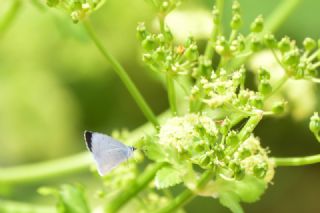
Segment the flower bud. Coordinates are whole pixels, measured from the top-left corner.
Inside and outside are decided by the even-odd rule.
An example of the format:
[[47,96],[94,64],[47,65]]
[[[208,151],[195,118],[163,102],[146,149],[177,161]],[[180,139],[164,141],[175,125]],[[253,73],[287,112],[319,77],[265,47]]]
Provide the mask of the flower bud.
[[262,80],[261,80],[258,87],[259,92],[263,95],[264,95],[264,96],[269,94],[272,90],[272,88],[269,82],[269,80],[264,80],[266,79]]
[[308,37],[304,39],[303,44],[305,50],[308,51],[312,51],[315,47],[316,49],[316,45],[317,45],[315,40]]
[[281,40],[278,44],[278,46],[279,50],[283,53],[289,51],[291,48],[291,43],[289,38],[287,37],[282,38]]
[[156,44],[154,36],[148,35],[142,42],[142,46],[145,50],[150,51],[154,49],[155,47],[156,49]]
[[212,11],[213,22],[215,26],[216,25],[215,27],[219,27],[217,26],[220,22],[220,18],[221,20],[220,15],[220,13],[218,9],[217,9],[215,5]]
[[285,105],[286,107],[287,102],[283,101],[277,101],[279,102],[275,102],[272,107],[272,112],[275,114],[283,114],[285,110]]
[[283,58],[283,63],[288,66],[297,66],[300,60],[300,55],[298,50],[296,49],[285,53],[284,57]]
[[145,24],[143,23],[139,23],[136,29],[137,31],[137,38],[141,41],[145,40],[148,34],[146,30]]
[[264,36],[264,43],[265,43],[267,47],[272,48],[272,49],[277,47],[277,41],[273,34],[268,34]]
[[234,1],[232,5],[232,12],[235,13],[240,13],[240,3],[238,1]]
[[259,51],[263,48],[263,44],[262,43],[257,37],[253,37],[251,41],[251,45],[250,47],[253,52],[255,52]]
[[311,132],[313,132],[319,142],[320,142],[320,118],[318,112],[315,112],[311,118],[310,117],[309,128]]
[[233,30],[238,30],[241,26],[242,22],[240,14],[237,13],[233,15],[230,25]]
[[270,80],[270,72],[264,68],[262,68],[260,67],[258,71],[258,77],[259,81],[264,80]]
[[260,164],[254,166],[253,171],[254,175],[259,178],[262,179],[265,177],[268,169],[268,165],[264,163],[260,163]]
[[262,32],[264,25],[263,17],[262,16],[258,16],[251,25],[250,28],[252,32],[257,33]]
[[235,146],[240,142],[237,132],[233,131],[230,131],[228,134],[227,139],[226,137],[226,142],[227,146]]

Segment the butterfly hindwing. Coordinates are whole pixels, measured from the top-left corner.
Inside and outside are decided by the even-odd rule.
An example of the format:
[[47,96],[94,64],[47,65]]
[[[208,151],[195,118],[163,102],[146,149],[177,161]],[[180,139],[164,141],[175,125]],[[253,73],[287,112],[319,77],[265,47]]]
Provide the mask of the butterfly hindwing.
[[87,145],[88,149],[92,152],[94,159],[97,165],[98,171],[100,175],[104,175],[121,163],[131,157],[133,149],[132,148],[121,143],[117,141],[111,137],[100,133],[85,131],[85,138]]

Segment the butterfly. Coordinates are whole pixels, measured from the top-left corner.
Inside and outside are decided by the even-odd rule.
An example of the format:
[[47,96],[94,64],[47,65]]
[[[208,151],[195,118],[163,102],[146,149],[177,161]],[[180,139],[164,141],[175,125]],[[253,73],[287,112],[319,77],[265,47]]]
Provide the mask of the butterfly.
[[95,132],[85,131],[84,136],[88,150],[92,153],[94,159],[97,166],[98,173],[102,176],[106,175],[109,172],[123,162],[127,160],[132,156],[135,149],[134,147],[128,146],[122,143],[107,135]]

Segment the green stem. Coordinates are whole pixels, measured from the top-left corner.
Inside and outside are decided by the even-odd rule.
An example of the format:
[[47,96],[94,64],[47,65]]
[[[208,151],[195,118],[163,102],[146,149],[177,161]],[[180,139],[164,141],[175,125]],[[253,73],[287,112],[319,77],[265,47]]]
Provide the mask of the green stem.
[[268,18],[265,24],[264,32],[275,32],[282,24],[288,17],[297,7],[302,1],[303,0],[283,0],[281,4],[279,4],[275,10],[273,12]]
[[[76,173],[76,172],[87,171],[89,167],[92,163],[92,158],[88,152],[84,152],[69,157],[37,163],[26,165],[18,166],[7,168],[0,168],[0,184],[17,184],[32,183],[46,180],[58,177],[60,177]],[[140,139],[144,135],[147,133],[151,133],[154,129],[153,129],[151,124],[149,123],[144,125],[131,132],[128,137],[127,144],[132,144]],[[168,111],[159,116],[159,121],[168,117]]]
[[102,44],[101,42],[95,33],[91,25],[88,21],[85,21],[84,24],[86,31],[96,46],[100,51],[104,57],[111,65],[115,71],[127,88],[129,92],[132,96],[136,102],[147,119],[153,124],[155,128],[159,128],[159,124],[156,117],[146,102],[141,94],[128,75],[125,70],[121,65],[107,50]]
[[266,100],[276,93],[287,81],[289,78],[287,74],[284,74],[278,82],[274,85],[272,90],[269,94],[265,96],[265,100]]
[[109,202],[105,210],[106,213],[114,213],[119,211],[124,205],[126,203],[135,196],[141,191],[152,181],[155,176],[157,171],[165,165],[167,163],[156,163],[148,168],[139,178],[135,183],[129,186],[123,191],[120,192],[119,195]]
[[28,183],[35,182],[47,179],[51,179],[56,177],[63,176],[71,174],[82,171],[88,170],[89,166],[91,163],[91,157],[88,152],[84,152],[79,154],[55,160],[52,160],[44,162],[25,165],[8,168],[0,168],[0,184],[15,184]]
[[176,99],[175,88],[173,76],[169,73],[166,74],[167,80],[167,87],[169,103],[171,111],[173,116],[177,115],[177,108]]
[[0,36],[2,36],[8,28],[13,21],[17,15],[19,10],[21,7],[21,1],[19,0],[14,0],[16,1],[12,1],[12,2],[9,9],[7,11],[2,18],[2,20],[0,22]]
[[281,158],[275,157],[271,159],[275,162],[276,167],[277,166],[301,166],[313,164],[318,163],[320,163],[320,154],[318,154],[316,155],[309,156],[303,157],[295,157]]
[[216,3],[216,7],[219,13],[219,17],[216,23],[214,23],[211,35],[206,46],[205,53],[205,58],[209,59],[213,59],[214,55],[214,46],[218,36],[221,30],[222,26],[221,21],[222,23],[224,0],[217,0]]
[[240,141],[243,141],[247,139],[250,135],[261,120],[262,118],[263,112],[262,112],[258,114],[250,117],[249,119],[239,133],[239,137]]
[[[196,193],[195,192],[188,189],[186,189],[166,206],[158,211],[155,212],[158,213],[167,213],[176,212],[176,210],[182,207],[187,203],[193,199],[196,195]],[[198,183],[197,184],[197,189],[199,189],[199,190],[205,186],[206,184],[212,177],[213,172],[211,170],[207,170],[201,177]]]
[[0,199],[0,212],[18,212],[22,213],[25,212],[40,213],[44,213],[42,212],[49,213],[56,213],[56,209],[48,206],[42,206],[31,204],[24,203],[12,201],[4,200]]

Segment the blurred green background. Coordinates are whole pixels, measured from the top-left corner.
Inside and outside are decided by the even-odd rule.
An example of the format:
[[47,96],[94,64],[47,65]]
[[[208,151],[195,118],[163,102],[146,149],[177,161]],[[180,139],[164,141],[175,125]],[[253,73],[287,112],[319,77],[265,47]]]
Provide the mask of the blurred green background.
[[[0,166],[12,166],[66,156],[86,150],[82,136],[85,129],[108,133],[115,129],[133,129],[146,122],[146,120],[121,82],[86,35],[81,24],[73,24],[70,17],[54,9],[47,8],[44,3],[39,4],[31,3],[37,1],[21,1],[17,16],[5,31],[0,31]],[[150,27],[155,16],[154,11],[142,0],[108,0],[105,5],[91,16],[93,24],[103,42],[124,66],[148,102],[157,114],[167,109],[168,105],[165,90],[161,83],[142,65],[139,44],[135,36],[135,29],[138,21],[145,21]],[[259,202],[245,206],[246,212],[320,212],[320,206],[318,200],[320,196],[320,164],[297,168],[278,168],[273,183]],[[308,130],[308,119],[309,114],[304,118],[297,119],[290,115],[279,119],[264,119],[256,131],[263,145],[270,148],[272,156],[300,156],[320,153],[320,146]],[[307,36],[317,39],[320,34],[320,1],[304,0],[289,18],[276,33],[277,38],[286,34],[300,43]],[[248,26],[257,15],[262,14],[266,17],[279,4],[279,0],[258,1],[250,0],[240,0],[244,22],[244,32],[248,32]],[[23,201],[39,200],[39,196],[35,192],[37,187],[46,183],[39,183],[39,185],[20,187],[14,190],[0,189],[0,196]],[[217,200],[206,198],[198,198],[186,205],[189,212],[211,212],[228,212],[226,208],[221,207]],[[189,0],[179,9],[184,10],[199,10],[209,13],[213,3],[211,0]],[[232,1],[226,0],[225,17],[225,30],[228,31],[228,21]],[[11,0],[0,0],[0,19],[7,10]],[[63,183],[68,180],[60,179],[52,183]],[[83,178],[90,177],[88,174],[83,174]],[[78,176],[67,181],[82,178]]]

